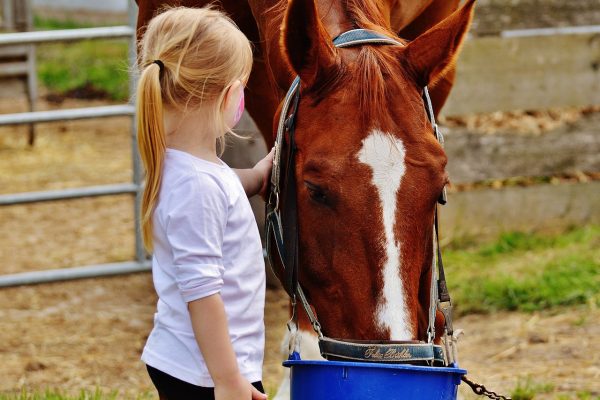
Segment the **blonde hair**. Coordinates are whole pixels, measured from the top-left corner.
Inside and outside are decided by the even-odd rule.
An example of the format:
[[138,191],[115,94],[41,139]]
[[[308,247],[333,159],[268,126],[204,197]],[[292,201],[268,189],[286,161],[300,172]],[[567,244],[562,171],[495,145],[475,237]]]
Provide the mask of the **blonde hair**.
[[225,14],[209,7],[201,8],[176,7],[167,9],[150,21],[142,38],[138,60],[140,73],[137,90],[137,126],[139,151],[146,171],[146,180],[141,209],[143,242],[147,250],[152,251],[153,224],[152,217],[159,195],[166,143],[163,115],[163,109],[167,107],[183,112],[196,109],[201,105],[213,107],[214,120],[206,122],[214,124],[215,132],[230,132],[223,115],[223,105],[228,88],[237,80],[247,81],[252,65],[252,50],[249,41]]

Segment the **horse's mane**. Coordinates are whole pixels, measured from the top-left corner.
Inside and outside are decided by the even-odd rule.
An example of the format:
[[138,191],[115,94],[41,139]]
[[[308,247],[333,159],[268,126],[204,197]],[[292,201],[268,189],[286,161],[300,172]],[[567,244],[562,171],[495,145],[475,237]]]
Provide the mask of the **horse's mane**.
[[390,83],[399,72],[399,62],[396,57],[394,52],[391,52],[383,46],[369,46],[367,45],[360,48],[356,61],[355,75],[351,76],[345,75],[340,81],[353,79],[359,90],[358,94],[360,111],[363,121],[372,121],[388,115],[387,106],[388,90],[391,88]]
[[[400,73],[399,68],[400,63],[397,57],[397,52],[391,51],[387,45],[367,45],[359,47],[359,53],[356,59],[356,70],[359,75],[346,78],[355,80],[360,89],[359,96],[360,111],[364,121],[372,121],[388,115],[386,99],[390,81]],[[384,16],[379,0],[346,0],[346,11],[349,19],[355,28],[369,29],[397,39],[396,33],[392,31]]]

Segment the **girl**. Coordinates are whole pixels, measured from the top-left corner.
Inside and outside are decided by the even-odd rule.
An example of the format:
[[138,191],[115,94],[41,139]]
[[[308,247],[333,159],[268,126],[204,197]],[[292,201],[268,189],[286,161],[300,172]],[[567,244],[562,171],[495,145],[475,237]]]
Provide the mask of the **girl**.
[[139,150],[146,170],[146,183],[142,206],[142,231],[147,250],[154,252],[152,262],[153,282],[159,298],[152,331],[143,350],[142,358],[161,399],[216,399],[220,400],[265,399],[261,383],[264,343],[264,307],[265,277],[263,255],[258,229],[246,195],[264,193],[272,162],[272,152],[252,169],[233,171],[217,157],[217,143],[238,121],[244,108],[243,91],[251,70],[252,53],[249,41],[225,15],[211,8],[192,9],[180,7],[170,9],[157,16],[149,24],[141,42],[139,86],[137,92],[137,117]]

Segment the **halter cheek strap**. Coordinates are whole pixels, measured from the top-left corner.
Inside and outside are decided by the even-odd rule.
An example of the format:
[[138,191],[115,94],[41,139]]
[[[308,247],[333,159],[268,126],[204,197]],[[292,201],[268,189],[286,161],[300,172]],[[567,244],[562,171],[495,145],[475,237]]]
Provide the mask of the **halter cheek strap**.
[[[266,208],[266,221],[267,253],[271,266],[275,267],[275,260],[271,258],[276,253],[283,267],[283,273],[280,279],[292,302],[292,317],[288,326],[293,335],[297,329],[296,320],[296,304],[299,299],[319,339],[319,345],[322,356],[328,359],[349,360],[366,362],[421,363],[432,365],[448,365],[454,363],[453,351],[446,346],[446,358],[442,346],[434,345],[435,333],[435,317],[438,306],[444,315],[446,327],[445,334],[452,336],[451,304],[446,285],[437,232],[437,207],[433,231],[433,248],[429,318],[426,342],[395,342],[391,341],[375,342],[362,342],[329,338],[323,335],[321,327],[308,302],[302,288],[298,283],[298,232],[297,199],[295,175],[295,121],[297,115],[300,92],[300,78],[296,77],[286,95],[279,118],[271,178],[271,189]],[[341,34],[333,40],[333,44],[339,48],[368,44],[404,46],[401,42],[378,33],[363,29],[355,29]],[[424,105],[438,141],[443,144],[443,138],[437,126],[428,90],[424,88],[423,95]],[[290,359],[299,359],[297,345],[290,340]],[[281,193],[282,167],[285,171],[285,192]],[[446,204],[445,189],[438,201],[442,204]],[[281,154],[285,145],[287,152],[287,156],[284,161]],[[280,196],[283,197],[284,210],[280,210]],[[287,142],[284,137],[287,131]]]

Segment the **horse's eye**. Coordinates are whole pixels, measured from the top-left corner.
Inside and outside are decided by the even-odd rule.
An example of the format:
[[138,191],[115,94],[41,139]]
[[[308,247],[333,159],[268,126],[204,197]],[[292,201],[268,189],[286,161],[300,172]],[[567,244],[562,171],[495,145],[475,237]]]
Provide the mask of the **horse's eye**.
[[305,185],[308,191],[310,198],[314,201],[321,204],[329,205],[329,200],[327,195],[324,189],[310,182],[304,181]]

